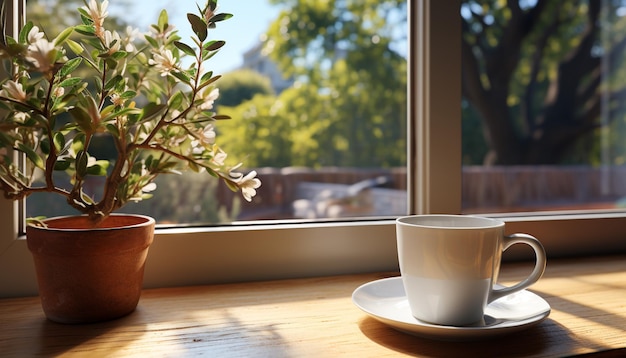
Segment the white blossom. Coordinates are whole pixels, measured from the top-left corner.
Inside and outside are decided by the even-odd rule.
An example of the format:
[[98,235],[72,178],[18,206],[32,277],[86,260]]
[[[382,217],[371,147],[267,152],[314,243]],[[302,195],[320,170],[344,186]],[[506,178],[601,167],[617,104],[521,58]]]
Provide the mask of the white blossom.
[[217,152],[216,154],[215,152],[212,158],[213,163],[214,163],[219,166],[223,166],[227,157],[227,153],[225,153],[220,147]]
[[208,146],[215,143],[216,133],[213,124],[209,123],[208,125],[201,129],[193,131],[193,139],[191,143],[193,153],[197,154],[201,154],[205,149]]
[[108,0],[105,0],[101,3],[99,3],[95,0],[91,0],[87,7],[83,7],[87,12],[94,23],[95,31],[96,35],[103,41],[105,32],[103,26],[104,20],[108,15],[107,9],[108,5]]
[[214,125],[210,122],[208,125],[204,127],[200,133],[199,138],[198,138],[202,143],[207,144],[211,144],[215,143],[216,133],[214,129]]
[[123,105],[124,104],[124,100],[122,99],[118,93],[114,93],[110,95],[110,99],[114,106],[119,107]]
[[33,64],[39,72],[45,73],[49,71],[53,66],[55,61],[56,51],[54,43],[50,42],[44,38],[40,38],[30,45],[28,47],[26,56],[26,60]]
[[64,95],[65,93],[65,89],[62,87],[55,87],[53,93],[55,97],[60,97]]
[[33,44],[34,43],[38,40],[43,39],[46,35],[42,32],[40,32],[38,27],[37,26],[33,26],[29,32],[27,36],[27,40],[29,44]]
[[22,84],[14,81],[10,80],[3,85],[3,89],[0,91],[0,95],[9,98],[22,102],[26,102],[27,99],[27,95],[23,89]]
[[135,47],[135,42],[138,39],[142,38],[142,36],[140,30],[131,26],[127,26],[125,32],[125,37],[124,42],[126,43],[125,47],[125,51],[130,52],[136,52],[137,50],[136,45]]
[[30,115],[24,112],[17,112],[19,113],[14,113],[13,118],[13,120],[16,122],[23,123],[27,122],[25,121],[30,118]]
[[150,182],[152,183],[149,183],[142,188],[141,191],[145,193],[151,192],[155,190],[156,190],[157,186],[156,183]]
[[178,72],[178,65],[177,61],[174,57],[171,50],[162,48],[158,50],[160,51],[153,52],[153,58],[149,60],[149,64],[156,67],[157,71],[161,72],[161,76],[167,76],[171,72]]
[[203,101],[198,107],[201,110],[212,110],[214,102],[219,96],[219,88],[211,88],[208,86],[202,89],[198,94],[199,95],[199,99]]
[[172,24],[168,24],[168,27],[166,28],[162,31],[160,31],[152,27],[149,28],[150,32],[152,33],[152,37],[154,37],[158,39],[167,39],[176,29],[176,27]]
[[253,197],[256,195],[256,189],[261,186],[261,181],[255,176],[257,175],[256,171],[251,171],[245,176],[241,178],[237,181],[237,184],[240,188],[243,196],[246,201],[251,202]]
[[[29,24],[22,31],[19,45],[12,49],[0,49],[2,60],[10,59],[15,70],[0,83],[0,101],[7,112],[4,145],[0,145],[0,169],[9,170],[12,152],[46,151],[44,144],[62,137],[67,141],[66,148],[59,155],[59,164],[71,163],[78,157],[87,161],[87,168],[104,172],[110,161],[100,160],[82,151],[84,145],[74,145],[74,132],[84,138],[103,133],[116,137],[128,151],[119,151],[115,170],[106,173],[115,176],[117,187],[111,186],[105,190],[117,191],[118,196],[103,194],[104,208],[115,208],[108,200],[137,201],[150,197],[157,186],[153,181],[159,173],[174,171],[175,166],[208,173],[226,181],[229,187],[240,190],[245,200],[251,201],[261,184],[255,171],[248,173],[236,171],[242,164],[232,167],[226,164],[227,154],[216,144],[215,107],[220,94],[219,89],[203,80],[213,72],[205,70],[206,55],[199,58],[191,56],[195,63],[187,64],[188,51],[177,43],[176,27],[171,24],[163,25],[165,13],[159,19],[159,23],[151,27],[152,34],[145,34],[130,26],[119,32],[104,29],[110,0],[83,0],[84,6],[79,10],[83,25],[79,25],[78,31],[87,34],[72,41],[61,37],[69,34],[70,27],[53,40],[37,26]],[[92,199],[82,194],[81,183],[76,181],[78,191],[68,192],[70,204],[85,212],[101,206],[92,205]],[[215,2],[211,1],[205,8],[199,8],[198,16],[209,22],[215,19]],[[67,127],[54,125],[54,116],[62,112],[72,112]],[[84,81],[71,77],[75,66],[80,66],[81,76],[99,83],[95,88],[87,87]],[[23,185],[21,171],[17,177],[16,196],[31,190]],[[165,159],[156,159],[148,166],[148,154],[157,155],[162,152]],[[51,130],[46,139],[39,134],[47,121]],[[197,46],[204,45],[197,37],[191,36]],[[24,173],[25,182],[36,178]],[[105,209],[95,214],[109,215]],[[134,98],[143,99],[136,104]]]
[[112,32],[108,30],[107,29],[104,33],[103,42],[105,46],[108,50],[107,52],[108,54],[112,54],[119,51],[121,46],[121,39],[119,34],[115,31]]

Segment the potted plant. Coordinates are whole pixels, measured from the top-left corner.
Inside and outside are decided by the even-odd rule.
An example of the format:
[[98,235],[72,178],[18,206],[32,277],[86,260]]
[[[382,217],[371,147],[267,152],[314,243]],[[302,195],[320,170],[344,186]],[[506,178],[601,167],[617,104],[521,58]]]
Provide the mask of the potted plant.
[[[0,188],[7,199],[18,200],[37,192],[54,192],[83,215],[32,221],[27,227],[27,244],[34,257],[43,309],[50,320],[69,323],[92,322],[120,317],[134,310],[139,300],[146,254],[153,237],[154,220],[145,216],[112,214],[127,203],[149,198],[155,187],[153,181],[159,174],[178,174],[186,170],[205,172],[222,180],[233,190],[240,190],[246,200],[250,201],[261,184],[254,171],[245,175],[225,163],[226,153],[215,144],[215,121],[229,118],[214,112],[213,104],[219,93],[214,83],[220,78],[203,65],[225,44],[208,38],[208,31],[233,15],[216,12],[217,0],[209,0],[198,12],[187,16],[194,35],[184,43],[168,20],[167,12],[162,11],[157,21],[141,39],[134,39],[135,31],[123,35],[105,28],[108,2],[92,0],[79,9],[80,24],[66,29],[53,39],[29,22],[23,26],[17,39],[6,35],[4,25],[0,42],[0,59],[10,75],[0,81]],[[91,142],[98,137],[108,137],[115,145],[116,159],[109,161],[94,157],[89,150]],[[105,178],[100,194],[87,192],[84,185],[95,176]],[[24,165],[17,164],[24,157]]]

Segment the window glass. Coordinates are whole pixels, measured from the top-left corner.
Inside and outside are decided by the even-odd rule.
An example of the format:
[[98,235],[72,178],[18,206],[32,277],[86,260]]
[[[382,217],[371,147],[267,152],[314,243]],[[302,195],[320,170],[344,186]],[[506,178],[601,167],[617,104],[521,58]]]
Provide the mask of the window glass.
[[626,140],[624,45],[626,41],[626,4],[622,1],[550,1],[522,0],[518,1],[464,0],[461,7],[462,26],[463,112],[463,211],[467,213],[560,210],[621,209],[626,202]]
[[[155,217],[159,223],[197,224],[266,219],[319,219],[402,215],[407,212],[406,178],[407,62],[407,0],[321,2],[314,0],[245,0],[219,2],[218,12],[232,13],[234,17],[220,24],[209,36],[226,42],[226,46],[206,64],[210,69],[224,76],[219,80],[220,98],[215,102],[219,113],[230,115],[233,119],[217,123],[217,143],[226,150],[233,165],[242,160],[245,168],[256,170],[263,184],[251,204],[210,176],[194,175],[165,175],[157,178],[157,189],[152,199],[126,206],[123,211],[148,214]],[[155,1],[146,2],[116,1],[109,4],[109,26],[123,33],[128,25],[145,33],[163,8],[168,10],[170,23],[176,25],[181,37],[190,44],[189,37],[192,33],[185,14],[197,11],[195,2]],[[84,5],[82,0],[49,1],[28,0],[27,18],[50,33],[58,33],[58,26],[78,20],[76,8]],[[46,194],[36,194],[27,199],[27,216],[71,214],[62,199]],[[110,155],[110,144],[105,136],[92,144],[90,155],[105,159]],[[96,194],[102,182],[101,178],[92,176],[92,189]],[[136,33],[136,40],[141,42],[141,33]]]

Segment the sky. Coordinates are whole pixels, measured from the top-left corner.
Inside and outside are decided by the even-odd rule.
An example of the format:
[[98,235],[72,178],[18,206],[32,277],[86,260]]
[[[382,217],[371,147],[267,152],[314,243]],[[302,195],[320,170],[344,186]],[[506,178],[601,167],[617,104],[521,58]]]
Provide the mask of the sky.
[[[208,68],[218,75],[237,68],[242,62],[242,54],[257,44],[261,35],[265,32],[272,20],[276,18],[279,12],[277,8],[271,5],[265,0],[219,0],[218,5],[218,13],[224,12],[234,14],[233,18],[219,23],[216,29],[209,32],[209,38],[217,40],[225,40],[226,44],[219,53],[207,62]],[[164,8],[168,11],[170,23],[176,25],[184,42],[191,43],[189,39],[192,32],[186,16],[189,12],[197,14],[196,0],[153,0],[147,1],[132,1],[130,8],[125,8],[126,14],[120,15],[126,18],[143,32],[148,31],[149,25],[156,22],[159,13]],[[109,0],[109,10],[112,15],[117,13],[114,8],[115,0]],[[197,2],[203,6],[205,1],[201,0]]]

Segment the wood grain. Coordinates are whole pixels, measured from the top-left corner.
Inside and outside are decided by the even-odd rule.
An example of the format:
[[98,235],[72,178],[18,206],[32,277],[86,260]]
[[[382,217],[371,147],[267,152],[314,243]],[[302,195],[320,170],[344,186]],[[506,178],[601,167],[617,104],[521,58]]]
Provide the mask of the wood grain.
[[[209,286],[155,289],[144,291],[137,311],[119,320],[89,325],[62,325],[45,320],[37,297],[0,300],[0,355],[8,357],[51,356],[176,357],[202,355],[213,357],[391,357],[400,356],[449,357],[467,356],[554,357],[583,354],[611,357],[626,356],[626,255],[550,261],[545,275],[531,290],[546,299],[552,307],[551,316],[540,324],[525,331],[491,340],[474,342],[452,343],[422,339],[396,331],[364,314],[351,301],[351,293],[361,284],[398,273],[381,273]],[[532,268],[530,263],[505,264],[501,276],[504,282],[511,283],[525,276]]]

